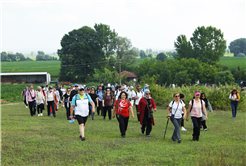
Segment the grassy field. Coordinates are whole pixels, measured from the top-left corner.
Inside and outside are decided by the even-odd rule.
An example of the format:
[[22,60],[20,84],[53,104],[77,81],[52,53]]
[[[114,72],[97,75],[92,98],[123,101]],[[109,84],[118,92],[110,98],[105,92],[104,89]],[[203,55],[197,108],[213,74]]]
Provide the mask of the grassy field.
[[1,105],[1,133],[2,139],[1,164],[4,165],[104,165],[204,165],[246,165],[245,124],[246,113],[238,112],[236,119],[231,118],[231,111],[215,111],[209,114],[207,123],[208,131],[201,131],[200,141],[192,142],[192,126],[191,121],[185,122],[186,132],[181,131],[182,142],[180,144],[171,141],[171,136],[174,128],[170,121],[167,129],[166,139],[163,139],[164,130],[166,126],[166,109],[159,107],[154,116],[156,124],[151,133],[151,138],[140,134],[140,126],[136,119],[129,119],[128,129],[126,133],[126,138],[121,139],[117,120],[103,120],[101,116],[96,115],[94,121],[88,119],[86,126],[85,133],[86,141],[82,142],[79,138],[78,123],[69,124],[65,117],[65,109],[59,109],[56,117],[47,117],[46,109],[44,112],[44,117],[30,117],[29,110],[25,108],[23,102],[11,105]]
[[239,65],[241,69],[242,68],[246,68],[246,57],[222,57],[219,63],[223,65],[227,66],[231,68],[237,68]]

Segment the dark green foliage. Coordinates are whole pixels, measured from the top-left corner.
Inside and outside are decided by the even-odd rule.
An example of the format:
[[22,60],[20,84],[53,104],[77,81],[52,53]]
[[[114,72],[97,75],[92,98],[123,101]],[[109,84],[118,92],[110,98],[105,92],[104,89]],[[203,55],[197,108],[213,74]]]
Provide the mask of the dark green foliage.
[[152,58],[153,57],[153,53],[149,53],[148,56],[148,57]]
[[9,57],[8,58],[8,54],[6,52],[2,52],[1,55],[1,60],[2,62],[7,61],[7,62],[11,61]]
[[167,57],[167,55],[163,52],[162,52],[158,54],[157,53],[156,60],[160,60],[160,61],[164,62]]
[[242,53],[246,54],[246,38],[240,38],[238,39],[237,39],[233,41],[230,43],[229,48],[231,53],[234,53],[234,56],[236,56],[240,53]]
[[228,70],[226,71],[218,72],[216,77],[215,82],[218,86],[220,84],[225,85],[227,82],[227,84],[231,84],[234,83],[235,78],[233,77],[232,73]]
[[177,37],[177,41],[174,43],[177,53],[178,54],[174,57],[177,59],[187,58],[194,58],[211,65],[215,65],[217,61],[218,63],[220,59],[220,57],[224,54],[226,47],[226,41],[224,40],[224,36],[220,29],[216,29],[216,28],[211,26],[207,27],[202,26],[198,28],[194,31],[193,35],[188,42],[185,35],[181,35]]
[[176,73],[174,81],[174,84],[177,84],[179,86],[185,85],[189,85],[191,82],[191,78],[190,80],[188,73],[187,75],[187,70],[183,70],[185,71],[181,71],[177,73]]
[[140,57],[142,58],[146,58],[147,56],[147,54],[142,50],[140,50]]
[[36,61],[44,61],[57,60],[57,58],[49,55],[44,55],[46,54],[42,51],[38,51],[38,55],[36,57]]

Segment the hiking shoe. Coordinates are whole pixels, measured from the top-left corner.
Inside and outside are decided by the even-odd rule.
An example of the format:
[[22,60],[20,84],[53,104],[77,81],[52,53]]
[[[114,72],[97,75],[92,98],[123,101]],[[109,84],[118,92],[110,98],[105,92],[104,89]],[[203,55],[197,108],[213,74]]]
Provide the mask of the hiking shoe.
[[41,116],[43,116],[42,112],[40,115]]
[[181,131],[187,131],[187,129],[186,129],[183,127],[182,126]]
[[50,116],[54,115],[52,114],[51,112]]
[[42,115],[38,114],[38,117]]
[[24,106],[27,108],[28,108],[28,106]]
[[171,138],[172,141],[177,141],[175,139]]
[[151,136],[149,135],[145,135],[149,137]]
[[56,114],[52,115],[55,117],[56,117]]
[[207,131],[207,128],[205,128],[204,131]]
[[122,135],[122,138],[125,138],[125,135]]
[[179,138],[178,143],[181,143],[181,139],[180,140]]

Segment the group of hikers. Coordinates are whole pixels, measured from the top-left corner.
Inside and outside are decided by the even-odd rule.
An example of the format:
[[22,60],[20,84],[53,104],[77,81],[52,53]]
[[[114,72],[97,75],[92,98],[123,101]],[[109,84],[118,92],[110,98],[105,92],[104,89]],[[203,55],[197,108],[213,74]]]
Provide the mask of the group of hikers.
[[[91,88],[84,85],[73,84],[65,89],[64,86],[56,85],[53,87],[48,85],[38,86],[37,91],[33,89],[33,85],[30,85],[29,90],[27,86],[22,93],[26,109],[29,106],[31,116],[36,116],[36,109],[39,116],[43,116],[44,105],[47,105],[47,116],[52,116],[56,117],[56,112],[59,108],[59,103],[61,103],[61,107],[66,109],[66,118],[70,121],[75,119],[78,121],[80,134],[79,138],[83,141],[85,141],[85,125],[88,118],[95,119],[95,108],[97,108],[97,115],[101,115],[105,120],[108,112],[109,121],[116,117],[119,123],[119,127],[122,138],[125,138],[130,114],[133,119],[135,118],[133,110],[133,105],[135,104],[137,118],[138,122],[142,125],[141,130],[141,134],[145,134],[149,137],[154,123],[153,111],[157,111],[157,108],[153,98],[151,96],[149,85],[145,84],[144,88],[137,86],[135,92],[133,86],[127,86],[124,82],[123,85],[114,84],[109,84],[105,87],[102,82],[97,87],[93,86]],[[201,93],[197,90],[194,94],[194,98],[189,103],[188,109],[186,112],[186,105],[184,101],[184,94],[178,93],[173,94],[173,99],[170,103],[167,109],[167,121],[170,119],[174,126],[174,131],[171,140],[181,143],[180,126],[182,131],[187,131],[184,127],[184,120],[188,121],[191,117],[193,128],[193,141],[199,141],[200,131],[203,127],[203,131],[207,131],[206,121],[208,120],[207,114],[207,110],[213,113],[212,107],[209,101],[206,97],[205,93]],[[231,101],[232,113],[232,117],[236,119],[237,107],[240,98],[239,94],[235,88],[230,93],[229,98]]]

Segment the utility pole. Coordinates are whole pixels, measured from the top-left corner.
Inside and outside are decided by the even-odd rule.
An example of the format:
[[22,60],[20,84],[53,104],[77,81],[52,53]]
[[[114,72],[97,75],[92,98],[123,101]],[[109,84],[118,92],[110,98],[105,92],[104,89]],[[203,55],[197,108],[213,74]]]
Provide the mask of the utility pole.
[[119,72],[120,84],[121,86],[121,59],[118,60],[119,66]]
[[115,69],[116,65],[116,62],[114,62],[114,74],[116,79],[116,67]]

